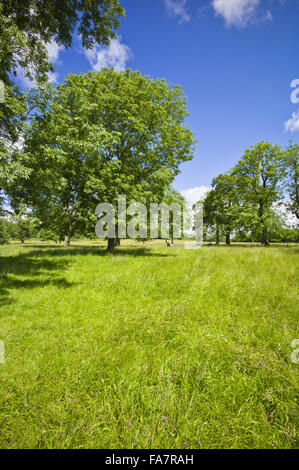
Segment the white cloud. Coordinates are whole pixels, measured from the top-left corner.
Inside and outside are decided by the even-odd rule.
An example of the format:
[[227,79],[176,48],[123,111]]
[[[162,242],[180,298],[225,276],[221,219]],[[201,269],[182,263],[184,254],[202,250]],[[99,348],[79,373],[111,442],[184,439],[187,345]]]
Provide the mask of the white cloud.
[[239,28],[244,27],[250,23],[271,20],[272,16],[270,11],[263,12],[259,11],[260,0],[213,0],[212,5],[216,14],[222,16],[225,21],[227,27],[234,26]]
[[[49,43],[45,44],[47,50],[49,61],[53,64],[58,64],[59,62],[59,53],[65,48],[61,45],[59,45],[53,40]],[[53,83],[57,83],[58,77],[58,73],[54,72],[49,72],[48,75],[49,81]]]
[[51,83],[57,83],[59,74],[55,72],[48,72],[48,78]]
[[50,62],[55,63],[59,62],[58,61],[60,51],[64,48],[62,45],[58,45],[56,42],[56,41],[53,40],[49,43],[45,44]]
[[288,205],[290,201],[286,201],[285,203],[277,202],[273,203],[272,207],[275,212],[280,216],[285,224],[289,227],[294,228],[298,228],[298,220],[296,216],[288,210]]
[[204,199],[208,193],[212,188],[207,186],[201,185],[203,186],[199,186],[191,188],[190,188],[180,191],[183,196],[186,200],[188,202],[193,204],[199,201]]
[[36,81],[32,80],[26,76],[25,77],[24,70],[19,65],[16,70],[17,79],[18,79],[22,87],[23,86],[25,88],[30,88],[34,86]]
[[[52,64],[59,63],[59,54],[63,47],[64,46],[59,45],[53,40],[50,42],[45,44],[47,51],[49,60]],[[19,65],[17,69],[17,77],[21,83],[24,88],[29,88],[34,87],[36,83],[32,80],[25,76],[24,71]],[[48,72],[49,81],[53,83],[57,83],[58,77],[58,73],[54,72]]]
[[113,67],[118,72],[126,68],[126,63],[132,55],[130,48],[126,45],[121,43],[121,38],[116,39],[112,39],[109,46],[107,47],[94,46],[92,49],[85,49],[84,52],[92,67],[95,71],[99,71],[101,69],[105,67]]
[[164,0],[164,2],[169,13],[174,16],[178,16],[179,18],[179,23],[189,22],[190,18],[186,8],[187,0]]
[[287,131],[294,132],[299,131],[299,108],[298,111],[292,113],[292,117],[284,123],[285,130]]

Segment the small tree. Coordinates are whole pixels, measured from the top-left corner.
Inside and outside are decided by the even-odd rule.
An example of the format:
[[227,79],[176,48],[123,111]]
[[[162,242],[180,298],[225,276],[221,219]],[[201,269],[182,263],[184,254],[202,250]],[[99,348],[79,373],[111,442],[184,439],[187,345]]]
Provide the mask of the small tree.
[[49,229],[45,229],[41,228],[37,234],[38,238],[39,238],[43,241],[47,241],[51,240],[55,242],[56,244],[60,240],[59,233],[58,235],[57,231]]
[[15,213],[11,216],[10,221],[10,233],[13,239],[21,240],[22,245],[25,241],[25,239],[31,238],[33,233],[35,229],[35,221],[31,214],[26,210],[25,206],[21,205]]
[[7,243],[8,243],[9,239],[9,233],[8,233],[6,220],[4,218],[0,218],[0,245]]
[[225,240],[227,245],[230,245],[230,239],[232,230],[238,225],[240,214],[240,198],[237,187],[235,177],[228,173],[226,174],[221,174],[212,180],[212,190],[207,195],[204,201],[204,221],[207,227],[215,228],[216,236],[216,244],[219,245],[220,236],[220,232],[225,233]]

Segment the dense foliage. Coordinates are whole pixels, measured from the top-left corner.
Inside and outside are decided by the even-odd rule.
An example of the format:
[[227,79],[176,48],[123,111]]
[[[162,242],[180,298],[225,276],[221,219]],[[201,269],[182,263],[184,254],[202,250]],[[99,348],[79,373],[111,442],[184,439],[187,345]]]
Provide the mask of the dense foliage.
[[7,185],[13,207],[25,202],[42,222],[44,228],[58,231],[59,236],[65,236],[67,241],[76,234],[94,230],[95,220],[94,214],[97,203],[108,202],[116,205],[119,193],[126,195],[128,204],[135,199],[141,202],[161,202],[174,178],[179,173],[179,164],[192,158],[194,147],[193,135],[183,122],[187,113],[185,100],[181,87],[169,86],[164,79],[154,80],[130,70],[118,73],[110,69],[104,69],[98,73],[92,73],[66,76],[65,83],[48,93],[44,91],[34,98],[38,111],[31,119],[24,132],[24,143],[22,153],[15,154],[31,178],[19,177],[17,185]]
[[81,38],[83,47],[90,48],[96,43],[108,45],[111,38],[115,38],[115,31],[119,25],[119,18],[124,16],[124,11],[117,0],[94,0],[90,1],[78,0],[63,1],[59,0],[6,0],[0,2],[0,84],[4,86],[3,93],[5,98],[0,100],[0,210],[3,209],[3,190],[8,178],[12,179],[21,175],[25,178],[29,176],[22,164],[16,159],[11,164],[11,154],[19,150],[24,123],[30,112],[31,108],[27,101],[26,93],[15,84],[15,76],[21,72],[27,77],[39,84],[46,82],[49,73],[54,69],[49,59],[46,46],[53,41],[67,48],[72,45],[73,32],[77,32]]
[[264,245],[268,245],[270,241],[296,241],[297,239],[288,225],[280,209],[284,208],[286,213],[295,215],[298,219],[299,206],[298,191],[298,168],[299,146],[290,142],[289,146],[285,149],[267,142],[260,142],[254,146],[246,150],[243,156],[229,172],[214,179],[212,183],[212,189],[204,199],[204,208],[205,236],[207,240],[214,239],[218,245],[221,235],[225,234],[226,244],[230,244],[230,237],[233,232],[234,240],[247,241],[261,241]]

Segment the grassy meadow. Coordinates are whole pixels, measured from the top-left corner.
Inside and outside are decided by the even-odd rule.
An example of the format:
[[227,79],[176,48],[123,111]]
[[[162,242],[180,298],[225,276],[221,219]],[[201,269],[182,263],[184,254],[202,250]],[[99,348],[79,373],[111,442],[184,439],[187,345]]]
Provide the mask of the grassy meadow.
[[295,448],[298,407],[298,365],[291,361],[292,341],[298,337],[298,249],[294,246],[205,246],[198,250],[185,250],[181,247],[167,248],[161,243],[143,243],[123,242],[114,255],[105,253],[105,244],[100,242],[75,242],[70,248],[37,242],[23,245],[16,243],[0,247],[0,338],[5,344],[5,363],[0,364],[0,448],[7,448],[260,448]]

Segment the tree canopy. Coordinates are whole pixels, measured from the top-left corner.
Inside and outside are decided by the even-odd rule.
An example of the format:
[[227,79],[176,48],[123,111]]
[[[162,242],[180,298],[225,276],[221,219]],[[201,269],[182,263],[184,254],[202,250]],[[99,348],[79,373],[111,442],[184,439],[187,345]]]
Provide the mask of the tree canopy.
[[0,0],[0,83],[4,85],[4,99],[0,103],[0,210],[1,208],[1,195],[4,183],[8,177],[13,178],[21,174],[26,175],[26,169],[15,160],[13,165],[11,161],[11,154],[22,135],[24,122],[28,116],[27,94],[16,85],[14,78],[21,70],[25,76],[39,84],[47,81],[47,74],[54,69],[47,54],[47,46],[52,40],[67,48],[72,45],[73,35],[76,31],[81,38],[83,47],[90,48],[95,44],[101,44],[108,45],[110,40],[116,36],[116,31],[119,26],[119,20],[125,13],[118,0],[71,0],[67,1],[57,0]]
[[286,190],[289,198],[288,207],[291,212],[299,219],[299,144],[295,144],[291,141],[284,154],[283,160],[282,162],[285,175],[284,187]]
[[216,239],[217,245],[219,241],[219,230],[221,229],[225,232],[226,238],[226,243],[230,245],[230,236],[231,232],[237,225],[239,220],[240,198],[237,188],[236,178],[230,174],[221,174],[212,180],[212,190],[207,195],[204,201],[204,215],[205,223],[209,226],[215,225],[217,234]]
[[10,83],[9,73],[16,74],[18,67],[22,67],[29,78],[42,78],[53,67],[47,56],[46,44],[53,40],[59,44],[69,48],[72,44],[73,34],[76,29],[82,40],[83,48],[91,48],[95,43],[109,45],[110,40],[116,36],[115,32],[119,26],[119,18],[123,16],[125,12],[121,7],[118,0],[93,0],[89,1],[79,0],[70,0],[66,1],[58,0],[6,0],[0,2],[0,78],[6,83]]
[[224,233],[226,238],[226,243],[230,245],[230,236],[232,232],[239,239],[246,241],[247,239],[258,240],[265,245],[269,244],[269,238],[279,239],[296,237],[287,226],[284,211],[298,216],[298,144],[291,143],[286,149],[263,141],[245,150],[244,154],[230,171],[213,179],[212,188],[204,200],[204,220],[207,231],[215,229],[216,243],[219,243],[220,235]]
[[[51,97],[47,94],[38,97],[39,109],[28,125],[24,134],[24,151],[16,156],[30,174],[29,179],[20,177],[17,184],[9,190],[13,205],[23,201],[32,206],[45,227],[55,223],[66,236],[70,237],[78,231],[85,231],[94,221],[94,210],[97,203],[108,202],[116,204],[118,195],[123,194],[127,196],[127,201],[152,202],[162,201],[169,186],[179,171],[180,164],[193,158],[194,143],[192,134],[183,122],[187,114],[185,97],[180,86],[169,86],[165,80],[160,79],[154,80],[130,70],[118,73],[111,69],[104,69],[99,72],[67,76],[64,83],[52,89]],[[47,97],[45,103],[42,96]]]
[[242,157],[233,169],[232,173],[237,179],[237,183],[242,196],[246,201],[246,206],[243,215],[247,215],[249,221],[254,230],[260,232],[262,243],[268,244],[268,239],[267,235],[269,218],[271,214],[271,208],[274,202],[278,200],[279,183],[281,175],[281,166],[282,152],[280,147],[263,141],[247,149]]

